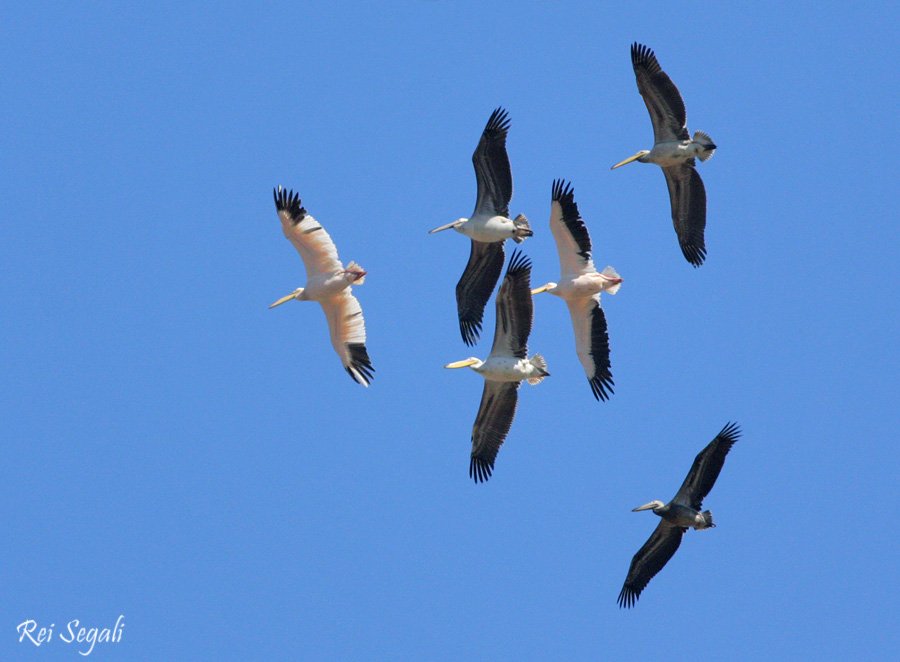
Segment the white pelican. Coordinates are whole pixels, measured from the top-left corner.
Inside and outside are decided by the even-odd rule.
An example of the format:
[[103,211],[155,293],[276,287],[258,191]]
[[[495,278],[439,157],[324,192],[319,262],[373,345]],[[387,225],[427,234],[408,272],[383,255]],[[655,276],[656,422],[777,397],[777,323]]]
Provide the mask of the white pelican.
[[695,168],[695,157],[704,162],[713,156],[716,146],[705,132],[696,131],[692,139],[686,127],[686,113],[684,103],[678,89],[660,66],[652,50],[645,46],[636,43],[631,46],[631,57],[639,91],[649,112],[654,130],[654,145],[652,150],[642,150],[633,156],[615,165],[611,169],[636,161],[656,164],[662,167],[669,190],[674,225],[684,257],[696,268],[702,264],[706,255],[704,232],[706,221],[706,193],[702,180]]
[[344,268],[338,257],[337,249],[331,238],[321,225],[302,207],[299,195],[282,189],[281,185],[274,192],[277,211],[282,223],[284,235],[295,247],[302,257],[307,273],[307,284],[272,304],[270,309],[293,299],[301,301],[319,301],[328,321],[332,343],[346,371],[358,383],[368,387],[374,371],[365,346],[366,335],[361,306],[351,292],[351,284],[363,285],[366,272],[353,261]]
[[470,367],[485,378],[485,383],[481,403],[473,428],[469,475],[477,482],[484,482],[491,476],[496,456],[510,429],[517,407],[517,390],[522,380],[527,380],[529,384],[537,384],[549,375],[544,358],[539,353],[527,359],[527,342],[533,319],[533,304],[530,289],[531,261],[520,253],[514,252],[496,299],[496,329],[491,351],[485,362],[473,357],[446,365],[445,368]]
[[550,227],[556,243],[560,259],[561,273],[559,284],[551,282],[532,291],[534,295],[546,291],[564,299],[568,306],[574,328],[577,354],[582,364],[596,400],[606,400],[613,391],[613,382],[610,370],[609,346],[605,314],[600,304],[600,295],[604,290],[615,295],[623,281],[613,268],[609,266],[600,273],[596,271],[591,257],[592,243],[586,227],[582,220],[575,202],[573,187],[562,179],[553,182],[552,193]]
[[703,500],[711,490],[717,479],[730,449],[742,434],[736,423],[728,423],[708,446],[698,454],[682,486],[669,504],[656,500],[634,509],[633,512],[651,509],[662,518],[656,529],[648,540],[634,556],[626,579],[618,599],[619,607],[633,607],[648,582],[666,565],[678,548],[684,533],[690,526],[697,530],[715,527],[710,510],[700,512]]
[[477,202],[471,219],[461,218],[449,224],[433,229],[430,234],[451,228],[471,238],[471,250],[469,260],[456,289],[459,323],[463,341],[468,345],[474,345],[480,335],[484,309],[498,281],[504,263],[504,242],[509,237],[519,244],[532,234],[527,218],[521,213],[514,219],[509,218],[509,203],[513,194],[513,184],[509,160],[506,148],[506,137],[510,122],[505,109],[497,108],[490,117],[472,158],[477,180]]

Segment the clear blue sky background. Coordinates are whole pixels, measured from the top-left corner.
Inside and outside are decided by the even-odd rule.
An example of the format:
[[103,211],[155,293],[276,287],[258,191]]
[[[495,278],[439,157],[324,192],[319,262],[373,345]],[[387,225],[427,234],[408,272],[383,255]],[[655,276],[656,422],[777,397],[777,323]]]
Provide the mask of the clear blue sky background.
[[[2,71],[0,299],[2,581],[0,656],[4,660],[78,660],[78,646],[58,639],[68,621],[105,628],[126,617],[122,642],[97,646],[90,658],[113,660],[597,660],[891,660],[900,650],[897,610],[898,366],[898,28],[900,13],[891,3],[708,3],[410,2],[399,3],[149,3],[142,7],[9,2],[0,10]],[[608,403],[595,403],[577,360],[566,306],[548,294],[536,298],[531,350],[545,354],[553,377],[520,390],[520,409],[489,483],[476,486],[467,476],[471,430],[483,386],[480,376],[441,367],[474,353],[459,340],[453,289],[468,257],[468,239],[425,231],[471,213],[476,193],[470,157],[490,112],[502,104],[510,113],[509,149],[516,187],[511,212],[528,214],[536,235],[525,243],[536,285],[558,278],[558,260],[548,225],[551,181],[567,177],[592,235],[598,267],[613,265],[626,280],[616,297],[605,296],[616,393]],[[663,176],[655,166],[608,167],[653,142],[649,117],[636,89],[628,52],[633,40],[651,46],[685,97],[690,128],[708,131],[720,148],[700,169],[708,191],[707,264],[694,270],[678,251]],[[342,259],[362,263],[370,276],[356,292],[364,308],[376,378],[369,390],[352,383],[334,356],[319,306],[296,302],[269,312],[267,305],[304,282],[302,262],[282,236],[270,192],[279,184],[295,189],[337,242]],[[716,514],[716,530],[686,533],[681,549],[629,612],[615,603],[631,559],[658,521],[632,507],[673,496],[697,452],[731,419],[745,429],[706,504]],[[18,642],[17,624],[56,625],[54,639],[40,647]],[[487,355],[493,332],[493,302],[475,355]]]

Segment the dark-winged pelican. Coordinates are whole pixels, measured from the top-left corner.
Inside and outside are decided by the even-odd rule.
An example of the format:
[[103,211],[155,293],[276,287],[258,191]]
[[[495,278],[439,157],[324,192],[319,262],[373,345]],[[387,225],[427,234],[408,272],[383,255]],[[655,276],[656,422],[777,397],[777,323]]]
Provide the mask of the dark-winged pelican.
[[652,49],[636,43],[631,46],[631,57],[639,91],[649,112],[654,131],[654,147],[650,150],[644,150],[611,167],[614,169],[634,161],[657,164],[662,167],[669,190],[673,222],[684,257],[696,268],[702,264],[706,255],[704,232],[706,221],[706,193],[702,180],[695,168],[695,157],[705,161],[712,157],[716,147],[709,136],[701,131],[696,131],[692,139],[686,127],[686,110],[678,88],[661,68]]
[[618,598],[619,607],[632,607],[648,583],[666,564],[678,549],[685,531],[690,527],[698,530],[714,527],[711,511],[700,512],[703,500],[711,490],[722,468],[727,454],[741,433],[737,423],[728,423],[708,446],[698,454],[684,482],[675,497],[667,505],[657,499],[633,510],[634,512],[651,509],[662,518],[649,539],[633,557],[626,580]]
[[613,391],[613,382],[610,369],[609,344],[605,314],[600,304],[601,292],[606,291],[615,295],[623,281],[613,268],[608,267],[598,274],[591,257],[592,245],[590,237],[574,200],[574,191],[571,185],[562,180],[555,180],[552,187],[550,227],[556,243],[560,259],[561,271],[559,284],[551,282],[532,291],[534,295],[546,291],[566,300],[572,320],[575,336],[577,354],[583,366],[596,400],[606,400]]
[[449,224],[433,229],[428,233],[433,233],[451,228],[471,238],[471,248],[469,260],[456,288],[460,332],[466,345],[474,345],[480,335],[484,309],[498,281],[504,262],[504,242],[509,237],[519,244],[532,234],[527,218],[521,213],[514,219],[509,218],[509,204],[513,194],[513,183],[506,145],[506,138],[510,122],[505,109],[497,108],[490,117],[472,158],[477,180],[477,197],[475,209],[471,218],[461,218]]
[[274,192],[276,207],[286,237],[295,247],[302,257],[307,273],[307,284],[273,303],[272,308],[293,299],[304,301],[318,301],[326,315],[334,348],[348,374],[361,385],[368,386],[374,371],[365,346],[366,336],[364,321],[360,304],[351,292],[351,285],[362,285],[367,272],[354,262],[350,262],[345,269],[340,260],[334,243],[322,226],[302,207],[299,195],[279,187]]
[[477,482],[484,482],[491,476],[496,456],[510,429],[517,407],[517,390],[522,380],[527,380],[529,384],[537,384],[549,375],[544,358],[539,353],[527,359],[527,342],[533,319],[533,305],[530,287],[531,260],[514,251],[496,299],[496,328],[492,350],[484,362],[474,357],[446,365],[445,368],[470,367],[485,378],[485,383],[480,406],[473,428],[469,475]]

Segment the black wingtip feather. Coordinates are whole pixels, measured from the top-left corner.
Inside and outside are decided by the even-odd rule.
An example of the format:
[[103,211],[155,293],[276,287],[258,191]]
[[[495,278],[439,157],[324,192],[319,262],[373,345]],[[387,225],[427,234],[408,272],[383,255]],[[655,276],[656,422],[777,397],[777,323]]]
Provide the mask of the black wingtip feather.
[[650,74],[655,73],[661,69],[653,50],[647,46],[634,42],[631,47],[631,57],[634,69],[642,68]]
[[696,268],[700,266],[704,263],[706,256],[706,250],[704,246],[700,245],[684,244],[680,244],[681,249],[686,260]]
[[[368,355],[365,344],[361,343],[346,343],[345,345],[350,355],[351,366],[367,379],[370,383],[374,377],[374,368]],[[354,381],[361,383],[348,366],[346,369],[348,373]]]
[[480,336],[482,325],[480,321],[469,319],[460,319],[459,322],[462,339],[467,346],[474,346],[477,342]]
[[293,223],[298,224],[304,220],[307,212],[301,205],[301,198],[291,190],[289,191],[281,187],[279,187],[273,190],[277,212],[287,211]]
[[532,262],[525,254],[515,249],[510,259],[505,277],[517,277],[522,272],[527,271],[530,273],[532,266]]
[[592,392],[596,400],[601,401],[607,401],[612,393],[614,395],[612,376],[606,376],[602,378],[596,376],[588,380],[592,390]]
[[483,134],[492,138],[499,136],[506,136],[510,125],[510,122],[507,111],[501,107],[497,107],[492,113],[484,129]]
[[721,438],[723,442],[725,442],[731,445],[738,441],[742,434],[742,430],[737,422],[728,422],[719,433],[717,437]]
[[622,589],[618,598],[617,602],[620,608],[632,608],[639,597],[639,592],[637,593],[629,586],[626,584]]
[[473,478],[476,483],[485,482],[491,477],[493,468],[493,461],[489,462],[480,457],[472,456],[470,460],[469,477]]

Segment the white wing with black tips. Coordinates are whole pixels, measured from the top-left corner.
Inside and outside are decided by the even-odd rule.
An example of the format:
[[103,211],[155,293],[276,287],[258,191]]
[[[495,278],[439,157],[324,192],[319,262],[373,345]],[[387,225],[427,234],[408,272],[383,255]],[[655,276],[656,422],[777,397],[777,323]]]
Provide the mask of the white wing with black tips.
[[302,257],[309,280],[320,274],[339,271],[344,268],[338,257],[336,246],[327,231],[302,207],[299,195],[280,187],[274,191],[277,212],[281,221],[284,235],[294,246]]
[[596,294],[591,298],[567,301],[575,335],[577,355],[584,369],[594,395],[597,400],[607,400],[613,392],[613,381],[611,371],[610,352],[606,318],[600,303],[600,295]]

